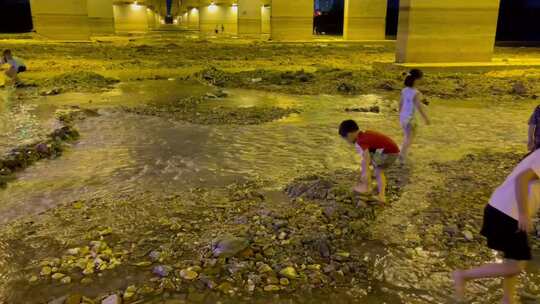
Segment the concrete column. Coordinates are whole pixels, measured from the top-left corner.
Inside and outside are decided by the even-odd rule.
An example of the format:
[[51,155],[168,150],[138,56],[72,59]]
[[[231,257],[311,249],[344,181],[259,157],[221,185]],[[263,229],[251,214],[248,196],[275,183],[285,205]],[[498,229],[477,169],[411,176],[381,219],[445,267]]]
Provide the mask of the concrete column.
[[201,0],[199,8],[199,30],[202,35],[209,34],[215,34],[216,29],[219,34],[237,35],[238,31],[238,5],[233,5],[233,1],[229,0],[215,1],[205,0]]
[[271,23],[271,36],[273,40],[311,40],[313,37],[313,24],[314,2],[313,0],[272,0]]
[[88,0],[88,17],[90,26],[90,30],[92,34],[98,35],[105,34],[114,34],[115,30],[113,4],[112,0]]
[[261,8],[261,22],[262,20],[261,30],[262,34],[271,34],[271,4],[264,4]]
[[89,25],[87,0],[30,0],[34,29],[40,36],[52,39],[65,40],[89,40],[90,34],[90,29]]
[[147,10],[145,5],[139,4],[134,3],[130,4],[119,3],[114,5],[114,12],[116,31],[119,32],[146,32],[148,29],[148,21]]
[[188,16],[187,25],[188,29],[195,30],[199,30],[199,9],[195,7],[191,7],[188,12]]
[[238,34],[241,36],[260,36],[262,29],[262,0],[238,0]]
[[154,29],[158,27],[159,19],[154,10],[152,9],[147,9],[147,16],[148,28],[150,29]]
[[384,40],[386,36],[386,25],[387,1],[379,0],[345,0],[344,23],[344,39],[349,40]]
[[446,0],[442,1],[424,0],[401,0],[397,44],[396,62],[401,63],[472,62],[480,62],[491,61],[494,45],[500,0]]

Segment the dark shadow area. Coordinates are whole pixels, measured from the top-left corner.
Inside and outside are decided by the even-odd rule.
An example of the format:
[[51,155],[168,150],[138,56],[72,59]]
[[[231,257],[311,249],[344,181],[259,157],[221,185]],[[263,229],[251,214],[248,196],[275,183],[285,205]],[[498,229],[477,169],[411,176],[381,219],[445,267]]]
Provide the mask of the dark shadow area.
[[386,23],[386,36],[390,39],[394,39],[397,37],[397,33],[399,16],[399,0],[388,0],[387,12]]
[[314,13],[314,33],[318,35],[343,35],[344,13],[344,0],[315,0]]
[[0,0],[0,33],[19,33],[28,32],[32,31],[33,26],[32,23],[31,13],[29,0]]
[[540,1],[536,0],[501,0],[501,5],[499,15],[496,40],[499,42],[514,42],[521,45],[526,45],[530,43],[538,45],[540,42]]
[[[523,46],[530,45],[540,45],[540,0],[501,0],[500,6],[498,23],[496,39],[499,45],[519,45]],[[397,33],[399,16],[399,0],[388,0],[386,31],[386,35],[391,39],[396,37]]]

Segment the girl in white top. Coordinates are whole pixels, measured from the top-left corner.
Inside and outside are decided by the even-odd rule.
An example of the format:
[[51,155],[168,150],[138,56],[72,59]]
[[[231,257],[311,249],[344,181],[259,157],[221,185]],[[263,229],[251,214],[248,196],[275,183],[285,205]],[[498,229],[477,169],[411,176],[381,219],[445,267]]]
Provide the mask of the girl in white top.
[[402,162],[405,162],[407,157],[408,151],[413,141],[416,131],[416,111],[420,113],[426,124],[430,125],[430,121],[422,105],[423,96],[419,90],[415,88],[423,78],[423,71],[416,69],[412,69],[407,75],[405,82],[406,87],[402,90],[399,107],[400,117],[400,124],[404,132],[404,140],[401,149],[400,158]]
[[11,50],[4,50],[0,59],[0,66],[8,63],[9,67],[5,72],[5,75],[11,80],[14,85],[18,82],[18,74],[26,71],[26,66],[23,61],[19,58],[13,56]]
[[504,253],[504,260],[499,263],[491,263],[467,270],[458,270],[453,273],[457,300],[464,300],[466,283],[472,280],[490,278],[503,278],[503,303],[511,304],[516,303],[516,288],[518,277],[525,269],[527,262],[533,258],[528,236],[532,228],[532,218],[536,216],[540,207],[540,150],[536,150],[523,160],[519,164],[507,178],[503,184],[496,189],[484,211],[484,219],[481,234],[487,238],[487,246],[491,249]]

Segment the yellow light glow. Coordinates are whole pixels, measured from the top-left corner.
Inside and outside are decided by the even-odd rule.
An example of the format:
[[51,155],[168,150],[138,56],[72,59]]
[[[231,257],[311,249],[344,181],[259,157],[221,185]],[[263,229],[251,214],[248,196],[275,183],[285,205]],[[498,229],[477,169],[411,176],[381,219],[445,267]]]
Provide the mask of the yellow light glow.
[[131,4],[131,9],[134,10],[139,10],[144,7],[137,2],[133,2],[135,3]]
[[213,1],[208,7],[208,11],[210,12],[214,12],[217,11],[218,7]]

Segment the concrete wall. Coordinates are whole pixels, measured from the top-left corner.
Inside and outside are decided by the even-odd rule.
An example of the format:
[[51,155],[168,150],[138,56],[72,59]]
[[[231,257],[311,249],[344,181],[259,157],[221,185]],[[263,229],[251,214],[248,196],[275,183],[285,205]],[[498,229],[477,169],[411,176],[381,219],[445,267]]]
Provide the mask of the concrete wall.
[[261,26],[261,30],[262,34],[271,34],[271,7],[270,5],[266,5],[261,8],[261,21],[262,25]]
[[203,3],[206,1],[201,1],[201,4],[199,8],[199,30],[202,35],[209,34],[214,34],[216,29],[218,29],[219,33],[222,34],[222,26],[223,26],[225,34],[234,35],[238,34],[238,7],[228,3],[219,3],[215,4],[207,3]]
[[138,5],[132,4],[114,4],[114,12],[116,31],[119,32],[146,32],[148,29],[148,18],[147,13],[146,6],[139,4]]
[[458,62],[478,62],[491,61],[494,45],[499,6],[499,0],[446,0],[442,1],[424,0],[401,0],[397,45],[396,62],[401,63]]
[[90,36],[90,30],[88,16],[88,9],[87,0],[30,0],[31,5],[32,17],[34,29],[40,36],[51,39],[66,40],[88,40]]
[[313,24],[314,2],[313,0],[272,0],[271,25],[271,36],[273,40],[287,40],[291,41],[298,40],[311,40],[313,37]]
[[383,0],[345,0],[344,25],[344,39],[349,40],[385,40],[386,25],[387,1]]
[[262,29],[262,0],[238,0],[238,34],[241,36],[260,36]]
[[102,34],[114,34],[115,30],[113,4],[112,0],[88,0],[87,6],[88,8],[88,16],[90,27],[91,34],[99,35]]

